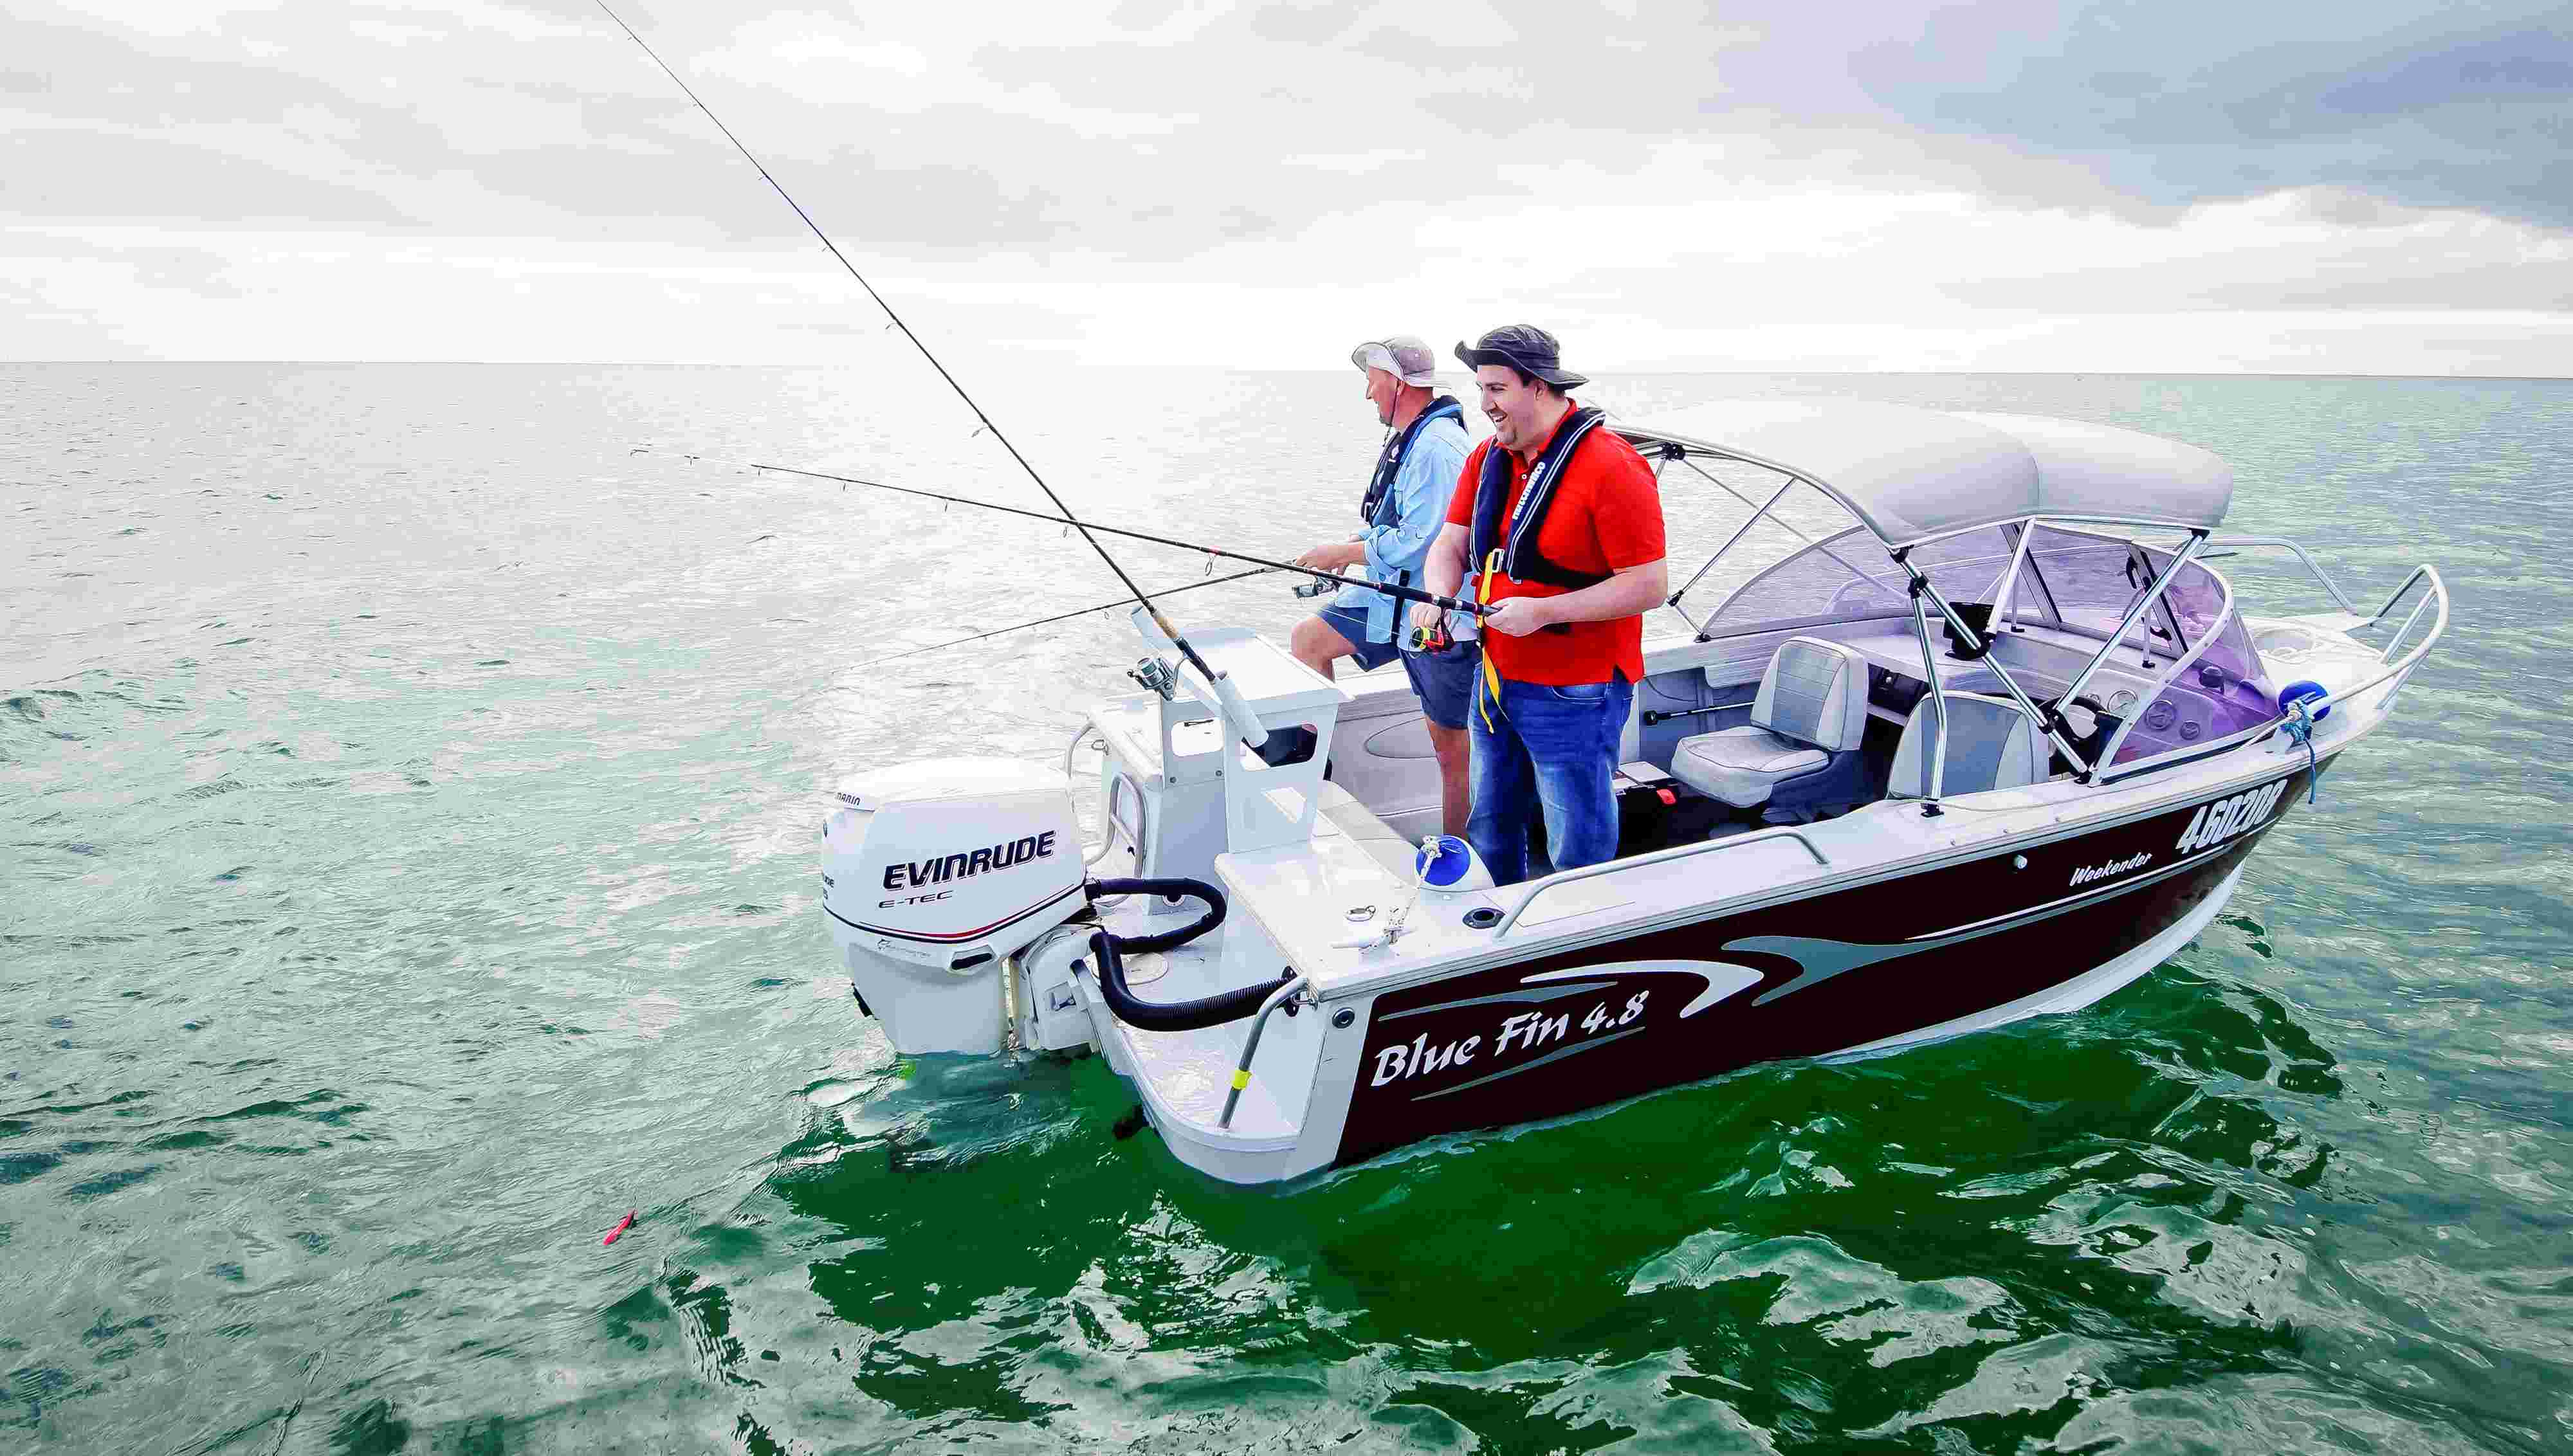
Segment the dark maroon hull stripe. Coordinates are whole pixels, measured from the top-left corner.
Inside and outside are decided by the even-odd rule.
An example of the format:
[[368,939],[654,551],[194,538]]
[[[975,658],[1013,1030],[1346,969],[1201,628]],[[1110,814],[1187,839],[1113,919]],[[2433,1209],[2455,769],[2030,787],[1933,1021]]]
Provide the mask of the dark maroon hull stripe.
[[[1553,1116],[1774,1060],[1828,1055],[1974,1015],[2062,985],[2149,941],[2193,912],[2304,794],[2305,769],[2116,828],[2032,847],[2019,846],[1945,868],[1593,946],[1388,994],[1376,1002],[1337,1158],[1346,1162],[1438,1133]],[[1616,971],[1625,962],[1717,962],[1759,977],[1684,1020],[1701,978]],[[1528,978],[1574,971],[1589,994],[1530,1004]],[[2191,830],[2247,807],[2259,809],[2214,842],[2179,847]],[[1613,1038],[1618,1044],[1608,1056],[1562,1055]]]

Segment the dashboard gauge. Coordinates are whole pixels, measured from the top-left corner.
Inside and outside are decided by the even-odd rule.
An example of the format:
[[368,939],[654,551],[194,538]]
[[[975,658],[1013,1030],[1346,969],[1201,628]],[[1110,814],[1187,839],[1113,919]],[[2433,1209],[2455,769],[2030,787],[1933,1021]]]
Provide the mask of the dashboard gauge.
[[2156,700],[2146,711],[2142,725],[2148,730],[2157,733],[2167,732],[2177,717],[2177,708],[2168,700]]
[[2195,741],[2201,734],[2203,730],[2202,725],[2194,721],[2189,721],[2179,724],[2178,735],[2183,742]]
[[2112,695],[2107,705],[2109,711],[2123,718],[2131,713],[2137,701],[2136,694],[2130,690],[2121,689]]

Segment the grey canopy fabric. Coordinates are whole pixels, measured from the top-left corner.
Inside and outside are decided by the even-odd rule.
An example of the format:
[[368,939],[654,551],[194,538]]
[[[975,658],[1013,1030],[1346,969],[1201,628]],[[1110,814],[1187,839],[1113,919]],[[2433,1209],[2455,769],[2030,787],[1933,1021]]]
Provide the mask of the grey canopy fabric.
[[1618,433],[1637,443],[1668,442],[1698,452],[1750,461],[1795,474],[1838,500],[1890,548],[1978,525],[2033,516],[2094,517],[2211,530],[2223,518],[2232,490],[2232,470],[2221,458],[2196,446],[2115,426],[2029,415],[1941,411],[1865,400],[1722,400],[1660,415],[1614,422]]

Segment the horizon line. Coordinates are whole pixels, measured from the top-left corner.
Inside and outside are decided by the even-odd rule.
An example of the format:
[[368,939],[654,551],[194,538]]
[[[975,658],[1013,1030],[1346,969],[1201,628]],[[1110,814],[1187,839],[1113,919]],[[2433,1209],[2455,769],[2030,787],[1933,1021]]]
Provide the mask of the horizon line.
[[[2062,368],[2041,369],[1789,367],[1740,368],[1592,365],[1606,373],[1738,376],[1782,375],[2056,377],[2093,375],[2136,378],[2339,378],[2553,382],[2573,380],[2573,374],[2424,373],[2360,370],[2274,370]],[[730,368],[855,368],[855,364],[804,362],[614,361],[585,360],[304,359],[211,359],[167,360],[103,359],[0,359],[0,368],[43,366],[341,366]],[[1229,365],[1154,364],[1091,363],[1083,368],[1169,371],[1183,369],[1222,373],[1338,373],[1343,369],[1330,366],[1252,368]]]

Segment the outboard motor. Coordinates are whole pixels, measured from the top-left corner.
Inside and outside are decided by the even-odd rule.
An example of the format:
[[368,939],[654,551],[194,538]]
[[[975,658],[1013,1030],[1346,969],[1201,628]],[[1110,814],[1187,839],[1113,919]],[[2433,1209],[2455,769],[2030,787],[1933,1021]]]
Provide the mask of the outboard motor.
[[1068,783],[1058,770],[999,758],[956,758],[915,763],[858,775],[841,784],[824,830],[824,904],[861,1004],[882,1022],[896,1052],[996,1055],[1003,1050],[1005,961],[1029,942],[1085,909],[1083,850]]

